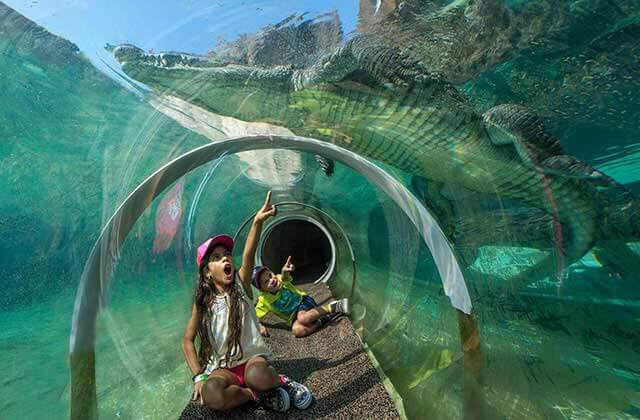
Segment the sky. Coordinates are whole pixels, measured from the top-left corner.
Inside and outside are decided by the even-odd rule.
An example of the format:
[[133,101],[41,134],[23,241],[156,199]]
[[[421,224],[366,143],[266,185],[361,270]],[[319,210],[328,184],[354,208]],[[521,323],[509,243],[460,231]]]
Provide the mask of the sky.
[[145,50],[162,51],[176,51],[203,54],[215,46],[219,37],[232,41],[238,34],[255,32],[260,28],[280,21],[291,14],[307,12],[310,18],[336,9],[340,17],[345,35],[354,30],[357,19],[358,1],[353,0],[201,0],[5,0],[6,4],[50,31],[76,44],[85,55],[101,70],[106,70],[105,64],[118,68],[117,64],[104,48],[106,44],[132,43]]

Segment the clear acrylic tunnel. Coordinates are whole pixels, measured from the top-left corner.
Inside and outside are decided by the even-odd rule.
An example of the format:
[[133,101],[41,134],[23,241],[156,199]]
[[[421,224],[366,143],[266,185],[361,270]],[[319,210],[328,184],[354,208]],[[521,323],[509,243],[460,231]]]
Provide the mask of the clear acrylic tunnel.
[[[150,309],[144,322],[137,313],[147,300],[116,282],[122,272],[124,284],[138,281],[129,277],[136,266],[163,281],[148,287],[161,289],[180,277],[179,287],[172,286],[173,293],[189,295],[192,291],[194,245],[216,233],[229,233],[243,244],[251,220],[269,188],[273,192],[272,201],[278,208],[278,216],[266,225],[258,247],[256,264],[281,267],[289,255],[296,263],[296,277],[300,283],[326,282],[337,297],[350,297],[353,304],[352,322],[361,338],[371,342],[371,350],[385,363],[408,369],[407,360],[392,350],[400,342],[411,343],[410,332],[420,324],[437,322],[444,329],[437,334],[445,340],[437,345],[420,348],[422,354],[434,354],[442,368],[451,364],[455,354],[462,358],[461,340],[468,340],[469,332],[459,332],[458,319],[473,323],[469,294],[456,258],[434,218],[393,173],[345,150],[311,139],[270,135],[230,139],[197,148],[162,167],[129,195],[106,225],[86,264],[76,300],[71,339],[72,380],[84,386],[71,396],[72,413],[90,410],[85,378],[93,363],[94,324],[90,321],[101,302],[109,316],[109,330],[118,330],[118,341],[131,342],[126,331],[134,325],[122,325],[125,319],[140,319],[142,325],[163,325],[169,320],[187,322],[190,299],[161,312]],[[103,374],[98,363],[96,374],[97,395],[100,396],[100,384],[114,381],[111,375],[138,375],[134,372],[162,370],[161,366],[152,367],[145,359],[137,359],[141,366],[124,359],[122,369],[114,369],[111,362]],[[145,328],[136,334],[144,334],[147,345],[174,345],[177,336],[159,330],[157,336]],[[419,302],[430,302],[431,311],[447,311],[404,325],[407,311],[415,312]],[[322,171],[310,151],[336,160],[330,178]],[[429,374],[422,371],[411,379],[413,389]],[[153,236],[154,250],[145,249],[144,242]],[[147,350],[126,345],[128,351],[143,354]],[[139,409],[140,402],[130,398],[132,413]],[[151,264],[140,264],[140,255],[151,257]],[[136,239],[125,240],[130,231],[137,232]],[[176,241],[166,254],[161,247]],[[418,290],[421,296],[417,300],[409,297]],[[99,345],[95,350],[96,358],[101,353]]]
[[[214,233],[229,233],[242,245],[249,222],[270,189],[279,214],[265,225],[256,261],[277,268],[291,255],[299,283],[325,282],[335,296],[352,298],[351,324],[393,389],[393,396],[408,418],[637,418],[640,414],[640,313],[638,213],[638,68],[629,57],[637,57],[637,7],[625,1],[604,10],[599,3],[554,5],[545,13],[547,2],[504,2],[504,14],[480,14],[502,2],[361,2],[325,15],[320,5],[311,19],[298,6],[201,4],[156,10],[155,17],[102,5],[64,4],[59,16],[43,7],[15,1],[0,5],[0,144],[0,350],[0,418],[84,418],[177,418],[194,388],[179,345],[191,310],[195,279],[195,247]],[[279,41],[316,27],[334,31],[313,39],[339,58],[346,51],[332,47],[350,45],[362,60],[379,53],[348,42],[354,38],[408,46],[402,54],[422,54],[421,64],[438,73],[426,87],[411,90],[385,72],[399,56],[379,54],[388,66],[361,63],[345,75],[313,54],[285,54],[265,41],[243,62],[242,87],[211,66],[214,55],[144,52],[174,49],[195,39],[203,21],[244,27],[248,12],[280,22],[265,31]],[[534,137],[520,125],[501,132],[499,116],[486,111],[505,102],[528,106],[547,130]],[[145,51],[124,42],[133,15],[150,26]],[[527,38],[533,31],[507,32],[525,16],[531,31],[542,30],[548,38]],[[280,78],[297,69],[315,70],[296,74],[289,92]],[[510,39],[519,40],[515,53],[497,48]],[[459,139],[474,139],[482,145],[470,153]],[[232,41],[221,46],[228,55],[243,54]],[[108,26],[98,26],[102,16],[118,13]],[[442,93],[449,101],[420,102]],[[414,34],[438,32],[415,43]],[[72,27],[75,13],[87,21]],[[260,25],[252,21],[245,31],[258,31]]]
[[[410,191],[410,176],[381,165],[375,165],[353,154],[317,140],[273,135],[237,138],[203,146],[171,161],[144,182],[145,187],[125,199],[118,216],[106,223],[104,249],[97,247],[98,260],[89,257],[84,276],[97,260],[104,273],[94,278],[82,278],[80,291],[85,285],[100,294],[78,293],[71,341],[73,378],[74,354],[82,354],[86,330],[78,326],[89,319],[81,304],[104,304],[98,323],[96,380],[99,412],[162,416],[182,409],[183,400],[158,406],[157,401],[169,401],[190,386],[176,343],[188,318],[194,277],[194,246],[214,233],[227,232],[243,243],[249,222],[270,188],[279,215],[265,227],[255,263],[279,267],[290,254],[296,263],[300,283],[325,281],[337,297],[350,297],[354,303],[353,325],[392,382],[409,417],[420,418],[414,407],[427,408],[438,417],[463,417],[472,411],[503,410],[518,416],[532,409],[534,403],[523,397],[551,391],[559,377],[579,377],[580,369],[565,360],[562,337],[585,329],[577,313],[555,321],[547,314],[555,308],[531,308],[531,299],[545,301],[566,312],[577,298],[560,299],[557,285],[537,286],[538,293],[514,292],[497,283],[492,284],[485,280],[509,268],[507,264],[496,267],[495,258],[515,258],[510,252],[493,250],[497,254],[476,260],[477,269],[461,269],[454,252],[437,223]],[[616,393],[626,387],[613,371],[590,371],[595,381],[612,384]],[[465,329],[477,327],[472,312],[478,317],[480,346],[471,358],[463,345],[471,334]],[[336,161],[330,178],[321,170],[313,154],[320,152]],[[522,392],[505,408],[502,387]],[[115,228],[129,223],[143,203],[149,206],[126,234],[126,228]],[[536,322],[523,331],[517,329],[521,315]],[[545,402],[537,401],[536,411],[558,398],[548,393]],[[467,283],[480,303],[471,307]],[[114,259],[119,259],[112,276],[109,267]],[[84,388],[75,396],[81,400],[86,394]],[[593,317],[589,329],[598,325]],[[545,333],[543,325],[554,326]],[[188,168],[189,172],[170,181]],[[582,273],[584,267],[570,273]]]

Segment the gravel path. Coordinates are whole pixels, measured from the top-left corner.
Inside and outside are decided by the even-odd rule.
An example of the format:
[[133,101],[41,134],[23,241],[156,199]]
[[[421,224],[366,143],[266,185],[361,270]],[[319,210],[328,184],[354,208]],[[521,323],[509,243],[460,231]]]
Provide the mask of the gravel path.
[[[314,401],[308,409],[301,411],[293,407],[285,414],[271,412],[250,403],[228,412],[217,412],[190,401],[181,415],[180,419],[305,419],[313,418],[342,419],[400,419],[392,400],[384,388],[376,371],[347,317],[342,316],[334,320],[322,329],[305,338],[295,338],[287,328],[286,324],[273,317],[267,321],[271,336],[267,340],[274,352],[275,359],[273,363],[277,371],[307,385],[314,395]],[[305,285],[300,287],[306,290],[321,305],[331,298],[330,290],[324,285]]]

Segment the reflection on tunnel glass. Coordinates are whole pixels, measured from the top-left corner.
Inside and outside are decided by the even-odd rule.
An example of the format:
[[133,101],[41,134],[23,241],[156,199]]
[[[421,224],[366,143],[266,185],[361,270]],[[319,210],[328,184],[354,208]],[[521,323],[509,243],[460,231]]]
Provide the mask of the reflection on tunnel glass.
[[[349,2],[191,2],[177,5],[13,1],[0,4],[0,101],[0,161],[0,262],[1,286],[0,373],[4,381],[0,418],[67,417],[74,396],[106,418],[176,418],[186,409],[193,386],[177,348],[193,301],[195,240],[212,231],[232,231],[250,216],[257,199],[273,188],[274,202],[300,202],[318,209],[283,207],[280,221],[266,227],[257,252],[261,264],[279,269],[290,254],[295,262],[296,283],[309,287],[319,280],[337,297],[351,297],[351,324],[389,382],[394,411],[414,420],[428,413],[434,418],[634,418],[640,416],[638,339],[640,251],[640,176],[638,130],[640,99],[638,3],[634,1],[497,1],[365,0]],[[117,260],[117,266],[101,266],[97,307],[83,310],[98,314],[95,337],[76,337],[69,319],[83,306],[76,300],[94,242],[132,191],[159,168],[184,153],[211,142],[259,134],[308,137],[339,146],[379,165],[404,185],[435,218],[463,274],[472,313],[454,309],[450,279],[404,209],[355,170],[321,154],[282,148],[246,151],[228,156],[211,169],[199,167],[171,183],[160,182],[140,200],[159,194],[126,234],[116,229],[107,233],[117,242],[100,249],[104,261]],[[318,411],[326,400],[345,410],[364,402],[364,383],[344,381],[318,399]],[[69,343],[89,342],[94,350],[69,356]],[[70,380],[69,370],[96,378],[80,388]],[[325,353],[300,356],[312,364],[331,357]],[[47,382],[34,388],[31,371],[45,374]]]

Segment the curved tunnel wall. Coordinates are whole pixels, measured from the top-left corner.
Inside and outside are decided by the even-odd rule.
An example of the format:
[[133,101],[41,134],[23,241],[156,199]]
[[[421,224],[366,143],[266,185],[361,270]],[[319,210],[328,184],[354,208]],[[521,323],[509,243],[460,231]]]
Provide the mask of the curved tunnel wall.
[[108,289],[110,276],[125,238],[138,217],[157,195],[178,178],[193,169],[224,154],[253,149],[272,148],[293,148],[321,153],[325,156],[346,163],[378,186],[389,195],[411,220],[431,250],[443,282],[445,293],[449,296],[454,307],[467,314],[471,312],[471,302],[462,274],[454,255],[438,225],[426,210],[408,190],[393,178],[363,158],[333,145],[311,139],[296,137],[256,136],[229,140],[203,146],[178,158],[161,168],[138,187],[117,210],[104,228],[87,261],[77,294],[73,317],[70,344],[72,367],[72,416],[96,411],[95,393],[87,392],[81,384],[93,383],[95,358],[93,351],[96,336],[95,325],[98,309]]
[[[261,125],[228,120],[206,112],[201,103],[191,97],[179,100],[159,86],[152,94],[126,84],[127,90],[102,73],[110,59],[101,46],[114,42],[113,29],[135,42],[139,30],[149,30],[158,44],[139,46],[166,50],[153,25],[138,26],[139,20],[103,19],[98,5],[71,4],[54,14],[43,13],[43,3],[15,2],[0,5],[0,97],[8,106],[1,108],[0,182],[0,313],[0,374],[4,383],[0,418],[43,417],[65,418],[69,399],[68,351],[69,319],[77,284],[93,242],[119,203],[157,166],[209,141],[252,133]],[[315,203],[330,202],[353,243],[361,272],[353,302],[366,303],[352,319],[407,402],[407,413],[418,419],[431,412],[435,418],[459,418],[459,399],[470,390],[462,385],[458,327],[426,246],[411,234],[415,228],[389,199],[361,191],[359,182],[337,184],[336,178],[309,180],[312,153],[292,166],[277,152],[247,170],[234,155],[202,186],[203,206],[193,199],[195,170],[185,184],[178,180],[155,200],[130,231],[123,248],[104,249],[105,254],[120,251],[118,267],[103,274],[112,279],[97,323],[98,389],[101,415],[115,418],[176,417],[185,404],[174,397],[190,393],[189,375],[177,347],[188,315],[192,288],[193,247],[207,231],[237,227],[263,192],[242,179],[289,168],[288,179],[305,183],[305,190],[280,198]],[[516,286],[510,280],[548,254],[554,227],[540,232],[522,210],[496,196],[468,195],[447,184],[442,194],[456,205],[456,245],[467,266],[464,273],[474,299],[474,312],[481,323],[486,371],[481,391],[490,407],[488,418],[637,418],[639,411],[638,385],[639,243],[600,244],[570,268],[560,283],[540,276]],[[474,76],[457,90],[481,111],[502,103],[524,103],[538,114],[567,154],[578,157],[638,195],[640,183],[638,164],[638,66],[628,65],[637,55],[637,6],[625,1],[621,9],[604,2],[561,3],[548,10],[542,1],[503,2],[516,17],[529,10],[525,24],[566,22],[545,34],[551,42],[537,42],[521,54],[499,57],[503,64]],[[132,15],[162,25],[162,33],[182,51],[193,47],[180,28],[194,29],[193,6],[175,3],[167,26],[153,15],[167,9],[154,7]],[[351,286],[351,263],[340,232],[331,227],[339,248],[336,275],[331,287],[338,296],[347,296]],[[178,215],[180,199],[193,203],[173,237],[154,229],[157,214]],[[229,9],[228,21],[251,31],[246,15],[257,11],[239,6]],[[246,207],[235,211],[211,212],[219,199],[229,195]],[[67,32],[73,19],[100,41],[88,47],[84,33]],[[219,24],[219,9],[208,6],[199,17]],[[458,23],[499,31],[502,27],[462,18]],[[469,3],[472,13],[486,11],[478,2],[453,2],[459,11]],[[233,180],[245,197],[228,189],[218,195],[219,186]],[[611,202],[605,191],[593,204],[601,208]],[[388,37],[396,28],[389,26],[384,37],[401,46],[402,38]],[[404,115],[404,106],[386,108],[393,116]],[[31,371],[48,378],[35,387]],[[457,59],[436,49],[435,58]],[[498,37],[474,38],[497,45]],[[448,44],[427,44],[424,53]],[[350,197],[326,194],[332,187]],[[77,388],[90,394],[91,382]],[[119,68],[109,75],[122,82]],[[413,188],[415,180],[397,177]],[[211,95],[214,113],[219,96]],[[285,136],[288,129],[269,127]],[[49,32],[20,13],[48,27]],[[451,170],[469,170],[463,163]],[[474,41],[453,46],[473,47]]]

